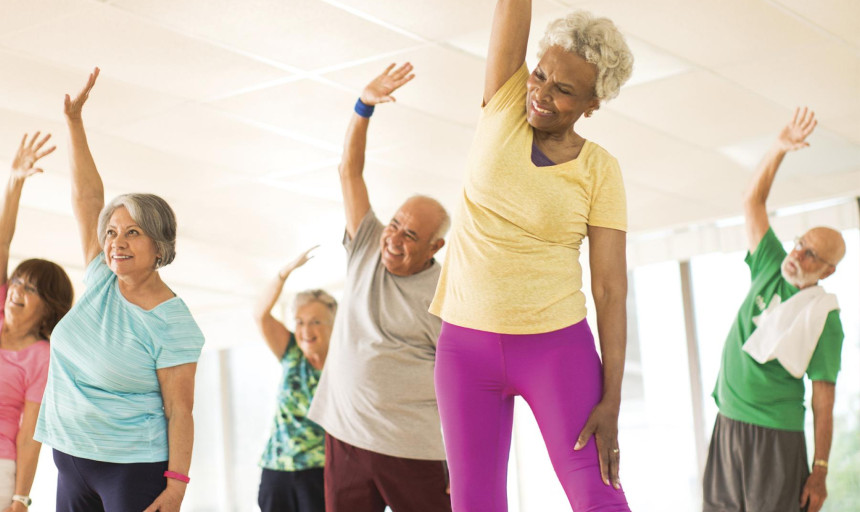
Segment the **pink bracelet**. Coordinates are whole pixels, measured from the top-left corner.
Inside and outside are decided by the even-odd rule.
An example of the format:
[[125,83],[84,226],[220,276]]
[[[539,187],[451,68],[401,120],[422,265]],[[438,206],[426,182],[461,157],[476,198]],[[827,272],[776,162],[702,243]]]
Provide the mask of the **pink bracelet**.
[[165,471],[163,475],[164,477],[174,479],[182,482],[186,484],[190,482],[190,478],[183,474],[177,472],[169,471]]

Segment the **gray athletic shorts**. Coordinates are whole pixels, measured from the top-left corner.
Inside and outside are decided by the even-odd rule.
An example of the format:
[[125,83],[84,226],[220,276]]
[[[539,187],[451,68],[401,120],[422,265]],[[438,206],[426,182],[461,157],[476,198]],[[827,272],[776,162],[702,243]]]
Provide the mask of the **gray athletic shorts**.
[[703,483],[703,512],[796,512],[804,510],[800,505],[800,496],[809,473],[804,433],[766,428],[733,420],[718,413],[713,432]]

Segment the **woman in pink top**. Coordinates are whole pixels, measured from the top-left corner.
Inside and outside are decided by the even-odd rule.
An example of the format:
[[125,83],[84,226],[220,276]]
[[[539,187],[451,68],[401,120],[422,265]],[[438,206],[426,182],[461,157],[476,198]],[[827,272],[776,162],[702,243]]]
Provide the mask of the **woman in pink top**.
[[70,279],[60,266],[47,260],[31,259],[22,261],[7,280],[7,269],[23,184],[28,177],[43,171],[35,166],[37,161],[55,150],[54,146],[42,150],[51,135],[40,138],[38,132],[29,138],[25,135],[13,161],[0,216],[0,292],[5,299],[3,312],[0,316],[0,509],[4,512],[24,512],[31,502],[28,495],[35,475],[41,444],[32,438],[47,378],[49,354],[48,340],[55,325],[71,307],[73,300],[73,289]]

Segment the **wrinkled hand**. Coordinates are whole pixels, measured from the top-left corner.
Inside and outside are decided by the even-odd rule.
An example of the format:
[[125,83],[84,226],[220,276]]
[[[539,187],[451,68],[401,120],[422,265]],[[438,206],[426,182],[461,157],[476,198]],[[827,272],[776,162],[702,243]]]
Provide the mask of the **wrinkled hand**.
[[41,149],[51,137],[50,133],[46,135],[39,141],[40,132],[36,131],[28,143],[28,136],[25,134],[12,163],[11,170],[11,174],[12,178],[23,180],[32,175],[43,172],[43,169],[35,167],[36,162],[56,149],[56,146],[52,146],[46,149],[42,150]]
[[72,120],[80,120],[83,106],[87,99],[90,92],[95,84],[96,80],[99,75],[100,70],[97,66],[90,75],[86,84],[74,99],[71,99],[67,93],[65,96],[64,109],[64,113],[67,119]]
[[396,90],[413,79],[415,75],[410,73],[413,68],[411,64],[407,62],[400,67],[394,70],[395,64],[393,63],[386,68],[387,69],[366,86],[361,95],[361,101],[368,105],[375,105],[381,103],[397,101],[391,94]]
[[792,119],[783,129],[777,137],[777,142],[784,151],[792,151],[808,147],[810,144],[804,141],[812,132],[817,124],[814,112],[809,110],[805,106],[801,111],[800,107],[796,108]]
[[314,257],[312,255],[308,254],[319,247],[319,245],[315,245],[305,251],[301,254],[294,260],[286,265],[280,270],[279,275],[284,280],[290,272],[302,266]]
[[174,486],[169,483],[165,489],[150,506],[146,508],[143,512],[179,512],[181,503],[184,497],[184,489],[179,488],[179,485],[187,485],[183,483]]
[[813,471],[807,479],[804,485],[800,500],[801,507],[808,505],[807,512],[819,512],[827,496],[826,483],[826,472],[822,471]]
[[585,447],[592,436],[595,438],[602,480],[607,485],[612,484],[614,488],[620,489],[619,470],[620,454],[618,450],[617,432],[618,414],[618,407],[601,402],[595,406],[579,436],[574,450],[579,450]]

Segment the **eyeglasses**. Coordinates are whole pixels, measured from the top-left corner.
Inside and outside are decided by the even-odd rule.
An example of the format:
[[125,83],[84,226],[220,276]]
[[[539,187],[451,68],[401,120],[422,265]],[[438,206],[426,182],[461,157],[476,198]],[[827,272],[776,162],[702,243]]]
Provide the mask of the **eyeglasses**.
[[799,236],[794,238],[795,244],[793,250],[797,251],[802,253],[804,258],[810,258],[817,262],[823,263],[830,266],[835,266],[835,265],[821,258],[811,249],[806,247],[805,243],[802,237]]
[[25,293],[32,295],[38,295],[39,293],[37,288],[28,283],[22,279],[18,277],[13,277],[9,282],[10,286],[18,286],[22,287]]

